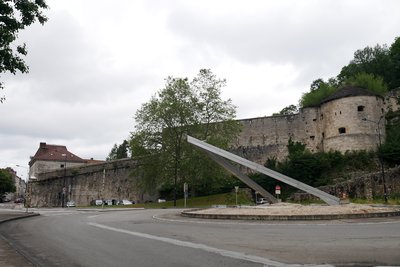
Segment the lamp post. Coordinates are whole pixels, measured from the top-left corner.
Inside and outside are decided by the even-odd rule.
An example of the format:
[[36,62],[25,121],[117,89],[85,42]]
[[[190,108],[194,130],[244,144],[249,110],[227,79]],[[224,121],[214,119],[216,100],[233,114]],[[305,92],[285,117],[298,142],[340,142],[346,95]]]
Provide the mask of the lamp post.
[[378,136],[378,158],[380,163],[382,178],[383,187],[384,191],[384,200],[386,204],[388,201],[387,190],[385,176],[384,166],[383,159],[381,153],[382,142],[381,141],[381,134],[380,125],[381,121],[384,117],[385,116],[380,116],[379,120],[377,122],[372,120],[366,119],[368,118],[364,118],[361,120],[371,122],[377,124]]
[[65,206],[66,186],[65,188],[66,172],[66,167],[67,155],[65,154],[61,154],[62,157],[64,157],[64,170],[63,181],[62,196],[61,194],[62,198],[62,208],[66,207]]

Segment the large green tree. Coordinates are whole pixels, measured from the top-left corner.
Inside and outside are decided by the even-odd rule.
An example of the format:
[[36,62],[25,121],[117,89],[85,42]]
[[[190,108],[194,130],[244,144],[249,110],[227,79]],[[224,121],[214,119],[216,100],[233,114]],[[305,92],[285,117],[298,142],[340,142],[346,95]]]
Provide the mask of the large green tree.
[[[18,37],[18,33],[26,27],[38,20],[42,25],[48,20],[42,13],[43,9],[47,9],[48,7],[44,0],[37,0],[33,1],[27,0],[1,0],[0,3],[0,74],[8,72],[15,74],[18,70],[22,73],[28,72],[28,67],[21,56],[25,56],[27,53],[26,44],[16,45],[13,43]],[[3,84],[0,80],[0,89],[3,89]],[[4,101],[5,97],[0,97],[0,102]]]
[[377,77],[381,77],[386,85],[387,84],[390,89],[400,87],[400,39],[397,37],[391,46],[377,44],[374,48],[368,46],[363,49],[359,49],[354,53],[354,57],[349,64],[343,67],[337,78],[341,82],[343,82],[354,77],[358,74],[363,73],[371,74]]
[[[211,168],[204,169],[199,163],[204,163],[205,159],[196,152],[186,141],[186,135],[191,135],[224,148],[226,148],[231,140],[238,135],[240,128],[239,123],[233,120],[236,113],[235,108],[230,99],[224,101],[221,96],[221,89],[225,86],[226,80],[217,78],[209,69],[202,69],[199,73],[191,82],[186,78],[179,78],[167,77],[165,87],[155,95],[136,112],[135,117],[136,125],[130,141],[132,157],[145,156],[158,160],[155,162],[151,161],[150,167],[143,167],[143,172],[152,172],[152,175],[142,174],[152,181],[143,183],[154,187],[157,183],[172,188],[174,200],[176,201],[178,183],[189,180],[194,183],[204,177],[205,173],[210,172]],[[153,172],[158,167],[157,173]]]
[[15,186],[12,181],[12,177],[10,173],[5,169],[0,169],[0,198],[4,193],[9,192],[15,192],[16,189]]

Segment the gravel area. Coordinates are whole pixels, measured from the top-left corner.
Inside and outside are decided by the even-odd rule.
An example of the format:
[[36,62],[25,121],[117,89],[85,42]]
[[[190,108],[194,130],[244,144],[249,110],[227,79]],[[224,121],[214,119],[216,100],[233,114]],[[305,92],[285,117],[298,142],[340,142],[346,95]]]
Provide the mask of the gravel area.
[[229,207],[225,208],[212,208],[201,210],[191,211],[187,211],[187,213],[205,214],[238,215],[321,215],[344,214],[357,214],[376,213],[387,212],[400,211],[400,206],[383,206],[373,205],[351,204],[346,204],[334,206],[322,205],[305,205],[286,203],[278,203],[278,204],[254,206],[244,206],[233,208]]

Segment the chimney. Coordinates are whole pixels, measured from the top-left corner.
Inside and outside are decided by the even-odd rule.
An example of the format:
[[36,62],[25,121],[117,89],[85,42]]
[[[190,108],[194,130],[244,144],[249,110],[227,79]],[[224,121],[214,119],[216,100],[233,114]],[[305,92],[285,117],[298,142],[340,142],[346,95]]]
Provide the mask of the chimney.
[[44,142],[40,142],[40,148],[45,148],[46,147],[46,143]]

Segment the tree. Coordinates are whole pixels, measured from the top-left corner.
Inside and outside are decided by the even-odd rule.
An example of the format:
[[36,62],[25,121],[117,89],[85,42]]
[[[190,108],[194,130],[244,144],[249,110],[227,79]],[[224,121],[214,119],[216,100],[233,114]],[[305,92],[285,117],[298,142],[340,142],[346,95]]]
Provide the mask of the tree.
[[298,107],[295,105],[292,104],[284,108],[278,113],[274,113],[273,116],[284,115],[290,115],[297,114],[299,111]]
[[373,74],[382,78],[385,84],[387,84],[390,89],[400,87],[400,39],[397,37],[391,46],[377,44],[375,47],[367,47],[358,50],[354,53],[354,57],[349,64],[343,67],[337,78],[341,83],[361,73]]
[[326,98],[337,90],[337,82],[334,78],[330,78],[327,83],[321,78],[312,82],[310,86],[310,91],[306,93],[303,94],[299,102],[299,106],[303,108],[305,107],[309,107],[318,106],[324,98]]
[[192,173],[197,168],[194,159],[198,162],[204,162],[202,157],[186,142],[186,135],[191,135],[222,147],[227,147],[229,143],[239,132],[239,124],[233,120],[236,113],[235,107],[230,100],[221,100],[221,88],[225,86],[225,80],[218,79],[210,70],[202,69],[191,83],[187,78],[167,77],[165,88],[161,90],[139,109],[135,115],[136,126],[130,141],[132,156],[156,156],[163,164],[157,165],[163,169],[157,172],[162,175],[162,182],[165,188],[172,188],[174,201],[176,205],[177,190],[177,184],[188,179],[189,175],[198,176],[200,172]]
[[390,78],[388,82],[389,88],[393,89],[396,88],[400,88],[400,37],[395,38],[395,42],[391,45],[390,50],[389,56],[391,61],[391,74]]
[[344,81],[344,84],[349,85],[351,85],[364,88],[369,91],[379,95],[383,96],[388,92],[388,88],[384,81],[382,77],[378,76],[373,75],[375,74],[370,74],[363,72],[359,73],[358,73]]
[[129,141],[125,140],[120,145],[114,144],[114,146],[110,152],[107,158],[107,161],[115,160],[120,159],[128,158],[128,142]]
[[[48,7],[44,0],[37,0],[33,1],[27,0],[22,1],[20,0],[4,0],[0,2],[0,73],[10,72],[15,75],[17,71],[24,73],[28,72],[28,67],[20,56],[25,56],[27,53],[26,44],[19,45],[14,48],[13,42],[17,39],[19,31],[25,29],[25,27],[30,25],[37,20],[43,25],[48,19],[42,14],[42,10],[48,8]],[[0,89],[3,89],[3,84],[0,80]],[[0,102],[4,101],[5,97],[0,97]]]
[[11,174],[5,169],[0,169],[0,196],[7,192],[15,192],[16,189],[14,184],[13,183]]

